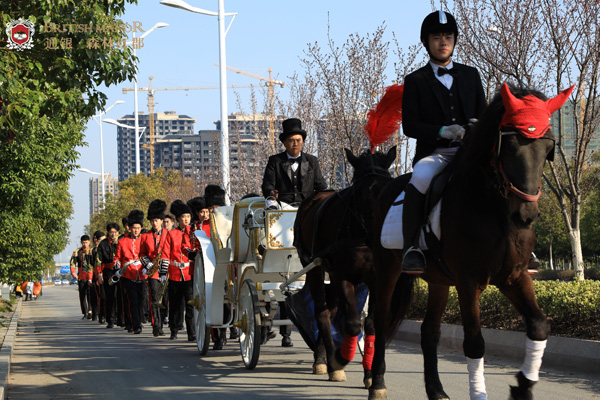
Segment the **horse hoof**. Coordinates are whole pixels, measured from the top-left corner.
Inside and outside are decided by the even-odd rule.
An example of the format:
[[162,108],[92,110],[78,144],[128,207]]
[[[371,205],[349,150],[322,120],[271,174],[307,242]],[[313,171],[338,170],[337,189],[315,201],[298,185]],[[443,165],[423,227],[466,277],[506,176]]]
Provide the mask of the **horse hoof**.
[[510,400],[533,400],[532,388],[536,382],[531,380],[527,379],[521,371],[516,375],[519,386],[516,387],[511,385],[510,388]]
[[313,365],[313,374],[318,375],[323,375],[327,374],[327,368],[326,364],[315,364],[317,365]]
[[369,391],[369,395],[368,400],[387,400],[387,389],[370,389]]
[[342,382],[346,381],[346,376],[344,370],[334,370],[333,372],[329,373],[329,381],[338,382]]
[[364,375],[363,382],[366,389],[368,389],[371,387],[372,383],[372,374],[371,370],[364,370]]

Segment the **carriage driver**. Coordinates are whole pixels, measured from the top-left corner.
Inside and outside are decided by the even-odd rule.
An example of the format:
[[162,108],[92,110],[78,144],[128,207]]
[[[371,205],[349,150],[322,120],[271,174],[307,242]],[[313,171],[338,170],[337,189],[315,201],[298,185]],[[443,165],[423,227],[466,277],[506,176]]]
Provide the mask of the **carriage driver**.
[[464,125],[479,117],[486,105],[485,96],[479,73],[475,68],[451,61],[458,34],[456,19],[447,12],[437,11],[428,15],[424,20],[421,27],[420,39],[430,57],[429,63],[405,77],[403,100],[403,129],[405,134],[417,140],[412,177],[405,191],[405,195],[402,221],[403,225],[404,249],[402,266],[403,272],[414,273],[423,273],[425,268],[425,256],[418,247],[418,234],[424,217],[425,195],[435,174],[440,171],[452,160],[465,133]]
[[306,131],[302,129],[300,119],[290,118],[282,122],[283,132],[278,136],[285,148],[284,152],[271,156],[268,161],[263,178],[262,191],[265,198],[270,197],[292,205],[296,205],[316,191],[326,190],[327,186],[321,172],[318,160],[315,156],[302,152],[303,147],[306,136]]

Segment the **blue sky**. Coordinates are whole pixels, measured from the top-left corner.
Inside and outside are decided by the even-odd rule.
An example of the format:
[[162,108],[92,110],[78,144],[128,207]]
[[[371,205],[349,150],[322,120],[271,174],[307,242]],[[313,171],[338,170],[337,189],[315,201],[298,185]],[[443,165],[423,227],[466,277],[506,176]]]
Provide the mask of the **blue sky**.
[[[359,1],[307,0],[294,2],[283,0],[225,0],[225,12],[238,12],[227,35],[226,44],[227,65],[266,77],[268,68],[272,68],[274,78],[286,82],[295,72],[302,73],[300,60],[309,43],[318,42],[323,48],[326,44],[329,23],[331,38],[341,45],[351,33],[363,35],[374,32],[382,23],[387,26],[386,39],[391,41],[393,31],[403,48],[418,43],[421,20],[432,10],[430,1],[422,0],[410,2],[383,0]],[[136,52],[140,60],[138,78],[139,87],[148,87],[148,77],[153,75],[153,87],[219,85],[219,69],[213,65],[218,61],[218,23],[216,17],[197,14],[161,5],[158,0],[140,0],[138,5],[129,5],[123,20],[129,23],[140,21],[143,29],[149,29],[157,22],[169,23],[168,27],[155,30],[144,39],[144,47]],[[155,95],[155,112],[174,111],[196,119],[195,129],[214,129],[214,122],[220,118],[218,90],[162,91]],[[60,262],[67,261],[89,221],[89,174],[77,171],[69,184],[74,203],[74,215],[70,223],[71,237],[66,249],[54,259]],[[81,167],[97,172],[101,171],[99,128],[97,123],[91,119],[85,133],[88,146],[78,149],[81,155],[78,162]],[[119,99],[126,102],[114,107],[103,117],[116,119],[126,114],[133,114],[134,98],[132,92],[122,94],[122,88],[133,88],[133,82],[101,89],[108,95],[107,107]],[[103,127],[105,172],[118,176],[117,158],[116,127],[105,123]],[[261,84],[258,80],[229,71],[227,75],[227,84]],[[190,5],[216,12],[219,4],[216,0],[186,0]],[[138,92],[139,110],[147,113],[147,92]],[[234,91],[228,90],[228,113],[236,110]],[[389,84],[394,77],[393,68],[394,58],[390,48]],[[249,89],[238,89],[242,98],[248,98]],[[278,91],[282,99],[288,96],[287,87]]]

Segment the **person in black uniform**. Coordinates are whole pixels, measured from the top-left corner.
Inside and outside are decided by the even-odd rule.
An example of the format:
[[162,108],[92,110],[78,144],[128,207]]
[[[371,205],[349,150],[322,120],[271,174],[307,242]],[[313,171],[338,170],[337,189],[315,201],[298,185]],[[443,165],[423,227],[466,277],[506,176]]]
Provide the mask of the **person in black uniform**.
[[280,141],[284,144],[285,151],[269,158],[265,171],[262,186],[262,191],[265,198],[270,197],[292,205],[299,203],[316,191],[326,190],[327,186],[321,172],[318,160],[315,156],[302,152],[303,147],[306,136],[306,131],[302,129],[300,119],[290,118],[282,122],[283,131],[279,136]]
[[486,106],[486,100],[479,73],[475,68],[451,61],[458,35],[457,22],[452,15],[443,11],[437,11],[427,15],[422,24],[420,38],[430,57],[429,63],[405,77],[403,98],[402,102],[403,128],[405,135],[417,139],[416,152],[413,162],[413,172],[410,182],[405,191],[403,218],[404,253],[402,266],[403,272],[414,273],[422,273],[425,268],[425,256],[418,247],[418,235],[424,218],[425,196],[434,175],[442,169],[452,160],[465,133],[464,125],[475,122]]

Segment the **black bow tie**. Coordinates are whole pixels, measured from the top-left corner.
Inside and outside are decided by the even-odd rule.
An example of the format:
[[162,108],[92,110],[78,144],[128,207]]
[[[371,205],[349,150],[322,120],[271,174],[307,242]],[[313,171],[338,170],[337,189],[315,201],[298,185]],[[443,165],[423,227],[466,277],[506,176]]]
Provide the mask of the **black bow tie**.
[[459,71],[453,68],[452,69],[448,69],[440,67],[439,69],[438,67],[438,73],[437,71],[438,76],[442,76],[446,74],[450,74],[452,77],[456,77]]

